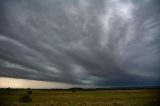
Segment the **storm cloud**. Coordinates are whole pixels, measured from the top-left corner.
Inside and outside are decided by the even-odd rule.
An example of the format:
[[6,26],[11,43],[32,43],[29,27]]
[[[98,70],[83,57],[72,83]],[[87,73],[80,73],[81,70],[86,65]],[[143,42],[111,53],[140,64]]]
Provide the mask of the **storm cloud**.
[[160,69],[160,2],[157,0],[142,0],[140,1],[132,0],[60,0],[1,0],[0,5],[0,76],[30,79],[59,82],[63,82],[72,84],[94,86],[136,86],[143,85],[147,86],[154,85],[160,85],[159,79]]

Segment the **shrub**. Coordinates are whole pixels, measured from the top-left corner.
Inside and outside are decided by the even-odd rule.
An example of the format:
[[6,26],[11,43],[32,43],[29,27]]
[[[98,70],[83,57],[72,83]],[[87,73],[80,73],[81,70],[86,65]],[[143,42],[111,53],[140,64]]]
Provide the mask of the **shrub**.
[[24,103],[28,103],[32,101],[32,100],[29,94],[25,94],[21,96],[19,100],[19,102]]

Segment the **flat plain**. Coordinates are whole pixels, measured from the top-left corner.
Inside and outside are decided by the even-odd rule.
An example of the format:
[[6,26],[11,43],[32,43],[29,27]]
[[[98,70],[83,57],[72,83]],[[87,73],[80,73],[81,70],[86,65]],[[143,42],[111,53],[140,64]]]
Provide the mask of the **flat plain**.
[[[160,90],[158,89],[147,89],[127,90],[84,90],[80,91],[62,90],[28,90],[25,89],[21,90],[16,90],[9,93],[1,93],[0,96],[0,106],[160,106],[159,104],[160,100],[159,93]],[[33,100],[29,103],[20,103],[19,100],[21,95],[28,93],[28,91],[31,91],[30,98]]]

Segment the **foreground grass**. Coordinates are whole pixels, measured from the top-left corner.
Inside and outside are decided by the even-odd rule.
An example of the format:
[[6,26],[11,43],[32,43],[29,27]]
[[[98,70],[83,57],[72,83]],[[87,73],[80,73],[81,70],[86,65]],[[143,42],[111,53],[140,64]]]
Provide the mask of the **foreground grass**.
[[22,94],[26,92],[27,91],[18,91],[8,94],[1,94],[0,97],[0,106],[160,106],[159,103],[160,99],[158,93],[159,95],[159,90],[111,90],[95,91],[78,91],[73,93],[70,91],[59,91],[37,90],[33,90],[31,95],[32,101],[31,103],[19,103],[19,98],[21,93]]

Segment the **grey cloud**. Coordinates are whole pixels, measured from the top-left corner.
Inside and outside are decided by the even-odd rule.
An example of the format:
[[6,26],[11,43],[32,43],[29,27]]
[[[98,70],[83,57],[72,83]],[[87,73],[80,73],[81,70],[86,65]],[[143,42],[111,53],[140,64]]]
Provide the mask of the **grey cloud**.
[[0,6],[0,10],[1,14],[0,19],[0,75],[5,76],[41,80],[63,82],[82,85],[99,86],[125,86],[134,85],[132,86],[141,85],[159,85],[160,53],[160,21],[159,14],[160,8],[158,0],[136,2],[129,0],[123,1],[119,0],[115,1],[109,0],[103,0],[99,1],[95,0],[50,0],[27,0],[29,1],[21,0],[2,0]]

